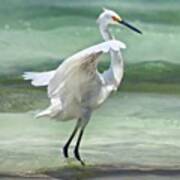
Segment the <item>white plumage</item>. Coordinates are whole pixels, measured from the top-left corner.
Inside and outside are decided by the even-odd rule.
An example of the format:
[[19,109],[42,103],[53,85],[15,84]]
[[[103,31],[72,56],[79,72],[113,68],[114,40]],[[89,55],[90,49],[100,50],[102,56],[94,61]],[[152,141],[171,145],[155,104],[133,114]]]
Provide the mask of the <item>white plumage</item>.
[[55,72],[53,76],[50,80],[48,86],[48,95],[51,100],[51,104],[49,108],[39,114],[38,113],[38,117],[43,116],[47,116],[54,117],[58,115],[60,120],[74,118],[80,118],[83,110],[86,106],[90,111],[97,107],[102,103],[103,103],[106,98],[112,90],[117,89],[118,84],[115,83],[115,76],[113,80],[108,82],[107,79],[111,77],[104,78],[103,74],[101,74],[96,70],[96,66],[98,62],[98,57],[103,53],[107,53],[112,50],[115,54],[119,54],[120,59],[120,48],[125,48],[125,45],[119,41],[113,40],[111,41],[105,42],[79,52],[66,60],[59,67]]
[[[125,44],[117,40],[113,39],[108,29],[109,24],[117,24],[122,22],[126,25],[134,30],[139,31],[123,21],[114,11],[109,10],[105,10],[99,17],[97,21],[99,25],[100,31],[105,42],[98,44],[84,50],[83,50],[68,58],[55,70],[47,72],[38,73],[32,72],[26,72],[23,76],[25,80],[31,80],[32,85],[37,86],[47,86],[48,92],[48,96],[50,99],[51,104],[48,108],[38,114],[37,117],[47,116],[51,117],[55,117],[59,120],[63,120],[78,119],[76,126],[72,134],[63,149],[64,156],[68,158],[68,148],[74,136],[79,128],[81,128],[78,140],[74,151],[76,159],[78,159],[83,165],[84,163],[80,157],[78,149],[84,129],[86,126],[91,116],[92,111],[102,104],[105,101],[112,91],[116,91],[122,79],[123,75],[123,61],[122,57],[121,50],[122,49],[126,48]],[[98,57],[104,53],[109,53],[111,58],[111,63],[110,68],[101,74],[97,71]]]
[[55,71],[50,71],[46,72],[25,72],[23,75],[24,80],[31,80],[31,84],[36,87],[41,86],[46,86],[48,85],[50,80],[51,80],[55,73]]
[[115,77],[116,74],[112,75],[110,70],[104,73],[105,74],[101,74],[96,70],[96,66],[98,62],[98,57],[103,53],[107,53],[111,51],[116,54],[117,58],[121,62],[120,48],[124,49],[126,47],[124,43],[116,40],[109,40],[111,41],[104,42],[81,51],[72,56],[66,60],[61,64],[57,70],[46,72],[39,73],[33,72],[26,72],[23,76],[25,80],[31,80],[32,85],[37,86],[44,86],[48,85],[48,95],[51,100],[51,105],[45,110],[39,113],[36,117],[47,116],[51,117],[55,117],[59,114],[59,120],[74,118],[80,118],[81,114],[82,108],[86,107],[92,110],[102,104],[107,97],[111,91],[116,90],[119,84],[116,79],[120,81],[122,77],[122,73],[121,68],[117,69],[121,73],[119,77]]

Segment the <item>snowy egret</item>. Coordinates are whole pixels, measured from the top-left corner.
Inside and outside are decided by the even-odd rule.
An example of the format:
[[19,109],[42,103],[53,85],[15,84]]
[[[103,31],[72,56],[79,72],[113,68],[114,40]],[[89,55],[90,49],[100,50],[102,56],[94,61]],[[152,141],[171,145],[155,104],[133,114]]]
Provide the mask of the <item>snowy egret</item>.
[[[123,61],[122,57],[121,50],[125,48],[125,44],[113,38],[108,28],[110,24],[122,24],[139,33],[142,32],[126,22],[115,12],[111,10],[104,9],[98,18],[97,22],[99,26],[100,32],[105,42],[98,44],[86,49],[79,52],[65,60],[56,70],[41,73],[37,72],[25,72],[23,76],[25,80],[31,80],[32,85],[37,86],[48,86],[48,97],[50,98],[51,104],[48,108],[38,114],[37,117],[41,117],[45,116],[58,118],[60,120],[64,120],[77,119],[76,125],[70,137],[63,148],[63,153],[66,158],[68,158],[68,149],[72,141],[78,130],[80,130],[76,144],[74,150],[74,154],[76,159],[81,162],[82,165],[84,165],[84,161],[80,158],[79,148],[82,137],[86,126],[89,121],[93,111],[101,105],[113,91],[116,91],[119,86],[123,76]],[[108,70],[101,73],[97,71],[98,57],[104,53],[109,53],[111,58],[111,64]]]

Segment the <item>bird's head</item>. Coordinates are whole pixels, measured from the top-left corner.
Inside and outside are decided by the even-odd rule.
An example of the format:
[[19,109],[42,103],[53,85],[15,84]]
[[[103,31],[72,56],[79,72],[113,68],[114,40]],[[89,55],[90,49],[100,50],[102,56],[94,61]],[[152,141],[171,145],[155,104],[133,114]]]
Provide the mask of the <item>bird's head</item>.
[[124,20],[114,11],[107,9],[103,9],[103,11],[99,16],[97,20],[97,22],[98,24],[103,26],[107,26],[111,24],[115,25],[119,24],[117,25],[121,24],[125,26],[138,33],[142,34],[142,32],[138,29],[128,23]]

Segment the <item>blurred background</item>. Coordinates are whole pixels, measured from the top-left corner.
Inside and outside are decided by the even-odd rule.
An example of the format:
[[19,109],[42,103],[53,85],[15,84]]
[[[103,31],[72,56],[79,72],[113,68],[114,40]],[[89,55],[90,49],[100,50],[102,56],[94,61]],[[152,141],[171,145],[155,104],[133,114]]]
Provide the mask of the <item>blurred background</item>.
[[[82,154],[89,164],[114,164],[121,165],[133,164],[139,166],[164,167],[169,168],[180,167],[180,154],[179,150],[180,126],[179,118],[180,114],[180,55],[179,51],[180,43],[180,0],[98,0],[94,1],[84,0],[0,0],[0,85],[0,172],[35,171],[40,168],[47,168],[62,166],[66,164],[60,154],[60,150],[67,138],[73,127],[73,122],[64,123],[52,121],[47,119],[34,119],[34,115],[49,104],[45,88],[32,88],[28,82],[23,81],[21,76],[24,71],[42,71],[54,69],[67,57],[80,50],[102,41],[96,21],[103,7],[115,10],[121,16],[136,27],[143,31],[143,35],[139,35],[123,27],[113,27],[111,30],[117,38],[127,44],[127,49],[123,51],[125,66],[125,76],[121,87],[117,94],[113,95],[105,105],[95,113],[88,127],[82,146]],[[102,71],[109,66],[109,56],[105,56],[98,68]]]

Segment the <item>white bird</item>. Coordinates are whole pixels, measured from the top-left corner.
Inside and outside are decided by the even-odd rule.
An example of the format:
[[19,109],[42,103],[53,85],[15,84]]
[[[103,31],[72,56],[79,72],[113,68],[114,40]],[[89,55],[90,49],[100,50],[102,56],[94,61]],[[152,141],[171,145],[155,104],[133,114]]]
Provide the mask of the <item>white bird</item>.
[[[80,130],[79,136],[75,146],[74,153],[76,159],[81,162],[82,166],[84,163],[80,156],[79,152],[79,148],[81,140],[84,130],[90,119],[93,111],[101,105],[108,97],[113,91],[116,91],[119,86],[123,76],[123,61],[122,57],[121,50],[122,49],[126,48],[125,44],[113,38],[108,28],[110,24],[123,24],[135,31],[141,33],[140,31],[126,22],[115,12],[111,10],[104,9],[104,10],[100,15],[97,20],[99,26],[100,32],[105,42],[98,44],[86,49],[81,51],[70,57],[65,60],[56,70],[52,71],[39,73],[31,72],[25,72],[23,76],[25,80],[30,80],[33,86],[48,86],[48,97],[50,98],[51,104],[48,108],[38,114],[37,117],[41,117],[46,116],[54,118],[55,117],[61,120],[66,120],[77,119],[76,125],[70,137],[63,148],[64,157],[68,158],[68,149],[74,137],[78,130]],[[109,69],[102,73],[98,72],[97,67],[98,61],[98,57],[104,53],[109,53],[111,58],[111,63]]]

